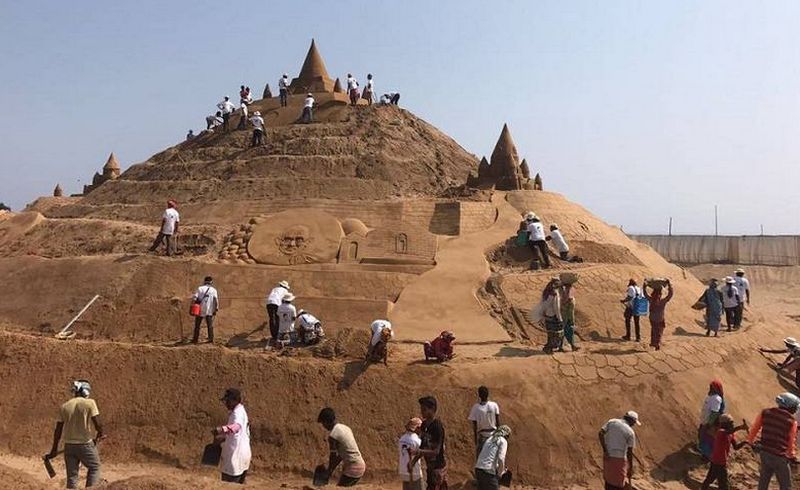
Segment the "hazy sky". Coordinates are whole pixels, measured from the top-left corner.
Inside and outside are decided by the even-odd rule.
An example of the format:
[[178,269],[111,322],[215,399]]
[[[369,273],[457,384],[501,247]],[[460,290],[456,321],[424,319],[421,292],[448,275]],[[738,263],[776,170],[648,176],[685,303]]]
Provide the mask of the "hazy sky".
[[189,128],[199,129],[222,95],[236,96],[240,83],[249,84],[259,95],[267,81],[274,88],[282,71],[296,76],[313,36],[332,76],[375,74],[377,90],[400,90],[403,106],[442,129],[475,155],[490,154],[504,122],[508,122],[519,150],[543,177],[546,188],[562,193],[629,232],[664,232],[672,215],[675,233],[713,233],[713,204],[720,204],[720,233],[755,234],[763,223],[766,233],[800,233],[800,171],[800,2],[662,1],[363,1],[312,2],[104,1],[0,1],[0,77],[4,101],[0,119],[0,200],[17,209],[40,195],[49,195],[58,181],[68,193],[78,192],[113,150],[124,168],[182,139]]

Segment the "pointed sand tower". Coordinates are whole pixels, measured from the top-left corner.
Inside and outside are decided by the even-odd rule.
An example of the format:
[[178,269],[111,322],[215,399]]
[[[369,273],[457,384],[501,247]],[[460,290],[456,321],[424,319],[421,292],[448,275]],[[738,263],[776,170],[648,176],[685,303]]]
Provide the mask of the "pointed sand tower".
[[301,94],[309,92],[333,92],[334,86],[334,82],[329,76],[323,60],[316,46],[314,39],[312,41],[299,75],[293,79],[290,85],[290,92],[294,94]]
[[528,163],[526,159],[523,159],[520,165],[521,173],[522,171],[522,176],[526,179],[530,179],[530,168]]
[[341,85],[340,79],[337,77],[335,81],[333,91],[337,93],[344,93],[344,91]]
[[522,179],[521,172],[519,168],[519,159],[517,151],[509,130],[507,124],[504,124],[501,134],[492,153],[490,161],[492,173],[496,180],[496,190],[517,190],[522,188]]
[[106,163],[103,168],[103,173],[102,175],[104,180],[109,180],[118,178],[120,174],[121,170],[120,166],[115,157],[113,151],[109,156]]
[[63,191],[60,185],[61,184],[57,184],[54,189],[53,194],[54,197],[62,197],[63,195]]

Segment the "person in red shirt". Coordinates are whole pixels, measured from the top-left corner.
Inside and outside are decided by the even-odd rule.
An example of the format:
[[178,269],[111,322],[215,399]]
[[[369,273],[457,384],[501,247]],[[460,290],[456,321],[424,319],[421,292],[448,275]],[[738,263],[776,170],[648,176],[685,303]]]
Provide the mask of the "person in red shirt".
[[452,359],[454,355],[452,343],[455,339],[455,337],[453,333],[449,331],[443,331],[439,336],[431,342],[426,342],[424,345],[424,352],[426,359],[426,361],[432,358],[439,362],[443,362]]
[[749,428],[745,420],[741,426],[734,427],[734,420],[729,414],[724,414],[719,418],[720,427],[716,433],[712,452],[710,460],[711,461],[708,473],[702,484],[701,490],[707,490],[714,481],[717,481],[719,490],[728,490],[729,486],[727,467],[728,459],[731,449],[737,450],[747,444],[747,440],[736,442],[735,433],[739,431],[748,431]]
[[[780,490],[790,490],[792,486],[790,463],[797,463],[796,452],[796,446],[798,425],[795,415],[800,405],[800,398],[790,392],[785,392],[776,397],[776,407],[764,409],[758,416],[749,432],[748,440],[757,450],[760,455],[760,465],[758,490],[768,490],[770,482],[773,476],[777,478]],[[760,433],[760,440],[756,441]]]

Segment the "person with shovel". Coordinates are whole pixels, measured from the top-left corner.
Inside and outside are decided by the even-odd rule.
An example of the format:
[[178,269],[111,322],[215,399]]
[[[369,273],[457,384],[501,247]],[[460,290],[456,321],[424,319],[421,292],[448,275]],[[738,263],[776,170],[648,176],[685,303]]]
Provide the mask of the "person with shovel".
[[179,231],[180,217],[177,208],[177,203],[174,199],[167,202],[167,207],[162,215],[161,227],[148,252],[156,252],[163,242],[166,242],[166,255],[171,256],[177,254],[177,236]]
[[506,467],[505,463],[508,444],[508,439],[511,435],[512,431],[507,425],[500,425],[492,434],[483,445],[478,456],[474,467],[478,490],[498,490],[501,478],[506,472]]
[[603,452],[603,470],[605,490],[624,490],[632,479],[633,469],[634,450],[636,443],[636,438],[633,427],[641,424],[637,413],[629,410],[622,418],[609,420],[600,430],[598,436]]
[[337,486],[347,487],[356,485],[365,473],[366,466],[351,429],[347,426],[337,422],[335,411],[328,406],[320,411],[317,421],[329,432],[328,437],[330,451],[328,467],[324,470],[327,479],[341,462],[343,467]]
[[246,411],[242,403],[242,396],[240,390],[233,388],[227,388],[221,400],[229,411],[228,421],[226,425],[214,428],[212,432],[217,442],[222,444],[221,459],[221,480],[224,482],[244,484],[250,464],[251,456],[249,419]]
[[44,459],[48,462],[59,454],[58,446],[63,435],[64,443],[64,455],[67,477],[67,489],[78,489],[79,472],[82,463],[87,469],[86,487],[94,486],[100,482],[100,472],[101,464],[97,449],[97,443],[106,437],[99,416],[99,412],[96,402],[90,398],[91,390],[90,382],[84,380],[78,380],[72,382],[71,391],[73,397],[61,406],[53,437],[52,449]]

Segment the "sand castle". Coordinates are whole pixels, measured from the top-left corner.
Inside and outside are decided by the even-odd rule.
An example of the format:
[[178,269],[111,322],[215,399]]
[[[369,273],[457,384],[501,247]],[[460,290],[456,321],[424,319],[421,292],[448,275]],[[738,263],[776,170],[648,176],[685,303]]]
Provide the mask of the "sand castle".
[[[490,159],[479,160],[443,133],[406,110],[391,106],[351,107],[330,76],[313,40],[299,74],[292,81],[292,94],[313,93],[319,104],[313,125],[297,125],[303,95],[293,95],[284,109],[275,97],[254,101],[250,111],[260,110],[267,122],[266,147],[249,148],[249,131],[203,133],[122,171],[113,154],[82,197],[39,198],[24,211],[0,220],[0,274],[8,301],[1,302],[0,377],[22,369],[37,382],[37,410],[19,411],[13,423],[0,423],[0,436],[12,451],[28,454],[32,429],[48,426],[66,376],[90,376],[118,437],[103,457],[139,457],[191,463],[204,439],[198,427],[221,413],[212,395],[228,384],[243,385],[254,425],[255,466],[274,469],[309,467],[309,451],[326,454],[313,429],[297,429],[297,420],[311,420],[320,406],[333,403],[342,417],[352,420],[371,472],[393,474],[397,450],[389,443],[403,419],[416,411],[416,396],[432,391],[447,402],[441,412],[449,428],[453,477],[469,475],[473,449],[465,416],[477,384],[490,383],[516,433],[511,463],[519,482],[548,486],[596,476],[596,456],[591,449],[599,422],[638,402],[643,418],[657,419],[671,429],[642,456],[655,460],[666,456],[694,426],[657,414],[647,396],[669,401],[658,405],[673,414],[695,412],[694,401],[654,395],[651,378],[658,373],[660,387],[681,379],[705,380],[721,363],[751,347],[743,341],[711,344],[701,352],[669,328],[666,349],[657,355],[608,343],[623,332],[619,300],[630,277],[670,277],[677,291],[668,313],[670,326],[689,329],[698,317],[690,307],[703,289],[696,278],[559,194],[542,191],[541,179],[520,156],[505,124]],[[299,304],[323,320],[329,339],[324,345],[279,358],[260,349],[265,293],[280,280],[289,280]],[[528,312],[550,275],[563,271],[579,273],[577,317],[584,351],[552,357],[539,355],[544,330],[528,321]],[[554,271],[537,273],[526,270],[531,252],[513,242],[523,212],[534,210],[546,224],[557,223],[583,264],[554,261]],[[188,333],[188,296],[205,274],[213,275],[222,299],[216,330],[229,348],[168,349]],[[397,328],[398,353],[390,368],[359,371],[368,325],[375,318],[389,318]],[[175,259],[145,255],[167,199],[177,199],[181,215],[183,256]],[[455,330],[461,355],[454,370],[417,365],[421,346],[446,328]],[[79,340],[61,344],[38,336],[53,333],[95,293],[102,297],[75,328]],[[0,402],[3,412],[30,404],[28,390],[10,391]],[[141,405],[143,381],[162,408]],[[573,461],[565,471],[541,471],[554,461]]]

